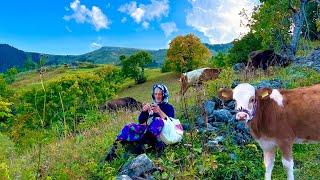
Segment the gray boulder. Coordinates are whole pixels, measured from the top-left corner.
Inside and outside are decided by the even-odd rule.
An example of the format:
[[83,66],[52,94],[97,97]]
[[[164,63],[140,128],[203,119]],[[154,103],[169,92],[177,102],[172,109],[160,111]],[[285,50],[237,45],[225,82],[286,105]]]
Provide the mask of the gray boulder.
[[210,118],[208,119],[212,121],[213,120],[215,122],[228,122],[232,120],[232,115],[228,110],[224,109],[219,109],[221,110],[214,110],[211,116],[207,117]]
[[117,176],[116,179],[117,180],[132,180],[129,176],[125,175],[119,175],[121,176]]
[[237,72],[238,72],[245,69],[246,65],[243,63],[237,63],[233,65],[233,70]]
[[300,57],[296,58],[293,62],[295,66],[304,67],[312,68],[319,72],[320,72],[320,48],[316,48],[311,54],[306,57]]
[[212,114],[215,108],[215,105],[216,103],[212,101],[208,100],[209,101],[205,101],[203,105],[206,113],[208,116]]
[[283,88],[282,83],[282,81],[278,79],[273,79],[275,80],[264,80],[259,83],[255,85],[254,86],[258,89],[263,88],[267,88],[278,89]]
[[132,160],[128,162],[122,167],[120,171],[119,176],[124,175],[126,175],[132,178],[137,179],[133,177],[141,177],[146,178],[146,174],[150,173],[151,172],[155,169],[155,167],[154,163],[150,160],[146,154],[141,154]]

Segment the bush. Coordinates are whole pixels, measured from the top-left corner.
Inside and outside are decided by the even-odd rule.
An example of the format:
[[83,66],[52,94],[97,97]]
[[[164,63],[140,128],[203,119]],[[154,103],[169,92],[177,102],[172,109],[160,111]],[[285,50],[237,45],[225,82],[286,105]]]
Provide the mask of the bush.
[[43,84],[42,89],[32,89],[23,93],[18,99],[19,102],[16,107],[17,115],[11,119],[10,123],[12,136],[16,139],[24,135],[25,129],[38,130],[45,128],[49,130],[52,129],[59,133],[77,132],[79,123],[85,120],[86,113],[90,111],[96,111],[101,103],[115,96],[123,80],[120,69],[113,66],[105,66],[96,71],[88,73],[83,73],[67,75],[59,78],[48,81],[48,83]]
[[206,90],[208,92],[209,96],[216,96],[219,89],[222,88],[231,88],[232,82],[236,79],[236,75],[234,71],[231,67],[230,67],[223,69],[219,76],[220,77],[216,79],[207,83]]
[[211,62],[209,62],[212,67],[217,68],[221,68],[226,66],[229,60],[228,59],[228,55],[221,52],[219,52],[217,56],[213,56],[210,61]]

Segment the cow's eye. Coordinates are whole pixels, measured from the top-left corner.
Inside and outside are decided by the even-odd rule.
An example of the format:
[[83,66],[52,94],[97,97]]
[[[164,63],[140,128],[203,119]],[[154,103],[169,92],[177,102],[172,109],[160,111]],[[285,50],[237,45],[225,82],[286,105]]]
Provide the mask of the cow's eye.
[[254,98],[251,98],[250,101],[252,104],[254,102]]

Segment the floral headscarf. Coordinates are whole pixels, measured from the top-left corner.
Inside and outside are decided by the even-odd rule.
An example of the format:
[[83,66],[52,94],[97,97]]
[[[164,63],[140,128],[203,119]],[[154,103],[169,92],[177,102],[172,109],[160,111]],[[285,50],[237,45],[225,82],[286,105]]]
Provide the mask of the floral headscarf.
[[154,93],[157,88],[161,90],[163,94],[163,100],[162,102],[168,103],[169,96],[169,92],[167,87],[163,84],[155,84],[153,85],[152,94],[152,98],[155,103],[155,100]]

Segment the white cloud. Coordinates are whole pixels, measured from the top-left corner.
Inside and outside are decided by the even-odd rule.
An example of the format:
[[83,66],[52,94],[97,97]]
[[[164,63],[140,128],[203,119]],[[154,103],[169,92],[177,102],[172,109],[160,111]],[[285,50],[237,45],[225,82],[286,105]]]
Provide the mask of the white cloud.
[[145,21],[142,23],[143,28],[148,29],[149,27],[149,23]]
[[143,28],[148,22],[148,28],[151,21],[155,19],[160,19],[164,16],[167,16],[169,11],[169,7],[168,0],[151,0],[151,4],[141,4],[138,6],[136,1],[132,1],[129,3],[124,4],[120,6],[118,10],[123,13],[125,13],[129,15],[133,18],[135,22],[139,24],[142,22]]
[[186,20],[186,24],[192,27],[201,32],[209,39],[210,43],[214,44],[219,43],[225,43],[230,42],[244,34],[249,31],[248,27],[240,26],[242,20],[239,14],[241,10],[246,9],[250,18],[254,5],[258,5],[257,4],[256,0],[241,0],[243,1],[233,0],[189,0],[193,8],[187,14]]
[[171,34],[178,31],[178,30],[175,23],[173,22],[169,22],[165,23],[162,23],[160,26],[162,30],[163,30],[166,37],[170,36]]
[[93,6],[91,10],[86,7],[85,5],[81,5],[80,2],[80,0],[74,0],[74,1],[70,3],[70,8],[72,9],[73,13],[74,14],[64,16],[63,19],[67,21],[74,19],[77,23],[89,23],[93,25],[98,32],[101,29],[107,29],[111,23],[109,19],[107,17],[101,10],[99,7],[95,6]]
[[121,20],[121,23],[126,23],[127,22],[127,18],[125,17],[124,16]]
[[97,49],[102,47],[102,45],[96,42],[92,42],[90,45],[91,48],[93,49]]

